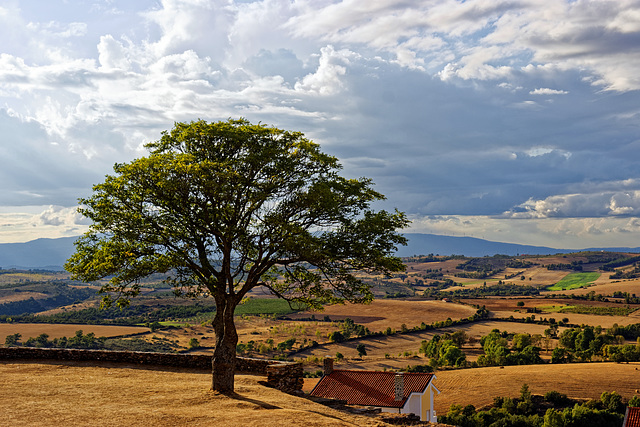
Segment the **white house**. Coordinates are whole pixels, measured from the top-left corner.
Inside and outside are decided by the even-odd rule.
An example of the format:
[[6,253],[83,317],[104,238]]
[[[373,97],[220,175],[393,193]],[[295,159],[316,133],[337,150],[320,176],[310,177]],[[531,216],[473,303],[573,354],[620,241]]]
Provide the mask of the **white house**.
[[352,405],[379,407],[383,412],[410,413],[420,416],[421,421],[437,422],[436,413],[434,407],[434,396],[440,392],[432,382],[436,378],[434,374],[428,373],[404,373],[356,370],[343,370],[333,369],[333,361],[329,358],[325,358],[325,374],[311,392],[312,396],[343,400]]

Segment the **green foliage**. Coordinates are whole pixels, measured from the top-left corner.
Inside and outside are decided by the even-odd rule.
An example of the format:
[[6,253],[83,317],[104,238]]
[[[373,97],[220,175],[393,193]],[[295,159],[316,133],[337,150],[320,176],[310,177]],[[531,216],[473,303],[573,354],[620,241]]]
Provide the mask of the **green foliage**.
[[353,319],[346,318],[340,326],[340,331],[344,339],[349,339],[352,335],[356,335],[359,337],[370,335],[371,333],[368,328],[367,328],[362,325],[354,323]]
[[[29,315],[13,316],[13,321],[24,323],[45,323],[110,324],[131,325],[157,322],[189,318],[200,315],[213,315],[215,311],[215,306],[197,303],[192,305],[158,305],[154,306],[138,305],[132,305],[125,308],[112,307],[107,309],[90,308],[57,313],[52,315]],[[0,316],[0,320],[4,320],[4,316]]]
[[525,285],[517,285],[509,283],[500,283],[494,285],[471,288],[463,288],[452,291],[442,292],[436,287],[429,287],[423,292],[423,296],[439,299],[447,297],[448,298],[462,297],[467,298],[479,298],[485,296],[532,296],[539,295],[540,291],[537,287]]
[[356,346],[356,351],[357,351],[359,356],[361,357],[367,355],[366,349],[364,344],[361,343]]
[[192,337],[189,342],[188,345],[188,349],[191,350],[197,349],[200,348],[200,343],[198,339],[194,337]]
[[[322,302],[337,302],[345,299],[363,302],[371,298],[367,288],[351,273],[359,269],[386,273],[403,269],[400,260],[392,256],[396,245],[407,241],[394,231],[408,224],[403,214],[371,211],[369,204],[384,197],[371,189],[370,179],[345,179],[336,172],[341,168],[336,158],[320,153],[319,147],[296,132],[289,132],[240,120],[208,124],[203,121],[176,124],[172,132],[164,132],[159,142],[147,144],[150,156],[114,166],[115,174],[93,188],[93,196],[81,200],[80,212],[93,221],[90,231],[76,243],[76,251],[65,267],[77,278],[88,282],[109,276],[109,282],[102,289],[105,304],[125,305],[141,291],[137,280],[156,272],[176,271],[177,275],[171,281],[178,295],[193,296],[205,291],[215,295],[230,287],[236,288],[236,304],[252,288],[260,284],[280,296],[317,306]],[[322,277],[334,277],[330,287],[319,286]],[[281,267],[274,276],[274,266]],[[316,233],[318,227],[328,231]]]
[[406,216],[401,212],[374,211],[370,205],[385,198],[373,189],[370,179],[346,179],[339,174],[341,166],[336,158],[322,153],[317,145],[298,133],[232,119],[225,122],[209,123],[202,121],[178,123],[158,141],[145,145],[150,154],[127,163],[115,164],[113,174],[93,187],[93,195],[80,200],[79,212],[92,221],[89,231],[76,242],[76,250],[64,267],[76,279],[85,281],[108,280],[101,287],[104,305],[127,306],[141,291],[140,280],[156,273],[173,273],[166,280],[173,288],[175,295],[187,297],[211,296],[217,305],[213,323],[217,340],[214,352],[214,390],[233,392],[233,376],[226,367],[233,364],[238,338],[233,318],[233,312],[250,291],[259,285],[278,297],[317,308],[326,303],[353,302],[364,303],[372,300],[371,288],[358,277],[359,272],[387,275],[404,269],[403,262],[394,255],[398,245],[406,244],[406,239],[396,231],[409,225]]
[[607,262],[600,268],[604,271],[611,271],[615,268],[633,264],[634,263],[640,261],[640,256],[635,256],[631,257],[623,257]]
[[412,365],[414,366],[409,366],[403,371],[410,372],[425,373],[429,373],[433,372],[433,367],[429,365]]
[[296,339],[294,338],[290,338],[286,340],[277,344],[276,349],[279,351],[283,352],[287,350],[291,350],[296,341]]
[[622,328],[616,325],[607,331],[602,331],[602,328],[587,326],[580,328],[567,329],[560,334],[559,341],[561,346],[553,350],[551,363],[559,363],[570,362],[574,360],[585,361],[589,361],[595,355],[617,362],[629,362],[640,361],[640,346],[633,344],[613,344],[617,342],[622,342],[625,337],[623,334],[627,335],[631,338],[635,338],[638,330],[638,323]]
[[5,339],[5,346],[8,347],[17,346],[19,345],[19,341],[21,338],[21,334],[19,333],[14,333],[16,334],[7,335]]
[[632,309],[628,307],[600,307],[580,305],[573,306],[560,309],[558,312],[563,313],[570,313],[585,314],[598,315],[621,316],[626,316],[638,309],[634,308]]
[[[96,294],[96,290],[85,288],[76,288],[69,286],[72,282],[30,282],[21,287],[21,291],[32,291],[47,294],[46,298],[35,299],[32,297],[28,299],[0,304],[0,316],[5,319],[11,316],[15,317],[27,313],[36,313],[81,301],[94,297]],[[9,286],[15,288],[15,285]]]
[[569,400],[566,394],[560,393],[554,390],[547,392],[544,396],[544,400],[556,406],[560,406],[567,405],[569,404]]
[[339,331],[333,331],[335,332],[331,332],[328,337],[331,342],[340,343],[344,341],[345,339],[343,334]]
[[161,328],[163,326],[157,321],[155,321],[147,325],[150,328],[151,332],[154,332]]
[[84,334],[82,330],[77,330],[74,336],[70,337],[55,338],[51,341],[46,333],[35,338],[31,337],[26,340],[23,345],[27,347],[61,348],[84,349],[98,349],[118,351],[170,352],[175,352],[175,346],[163,340],[155,340],[151,342],[137,338],[129,339],[96,337],[94,333]]
[[540,348],[533,344],[533,338],[528,334],[517,334],[513,336],[511,349],[505,334],[496,329],[486,336],[481,337],[480,342],[483,348],[484,354],[479,356],[478,363],[481,366],[493,366],[516,365],[537,364],[544,363],[539,354]]
[[[521,389],[521,396],[517,399],[506,397],[495,397],[493,407],[486,410],[478,411],[471,405],[452,405],[446,415],[440,415],[437,420],[442,423],[465,427],[497,427],[501,426],[538,427],[619,427],[623,421],[624,405],[620,406],[621,398],[617,393],[604,393],[601,401],[578,403],[556,392],[550,392],[546,394],[543,403],[538,396],[531,395],[528,387],[525,383]],[[548,403],[554,404],[550,409]]]
[[606,391],[601,394],[601,402],[604,409],[611,412],[624,413],[625,409],[625,406],[622,401],[622,396],[615,391],[611,392],[606,392]]
[[460,335],[457,336],[455,341],[453,340],[451,335],[448,333],[442,336],[437,334],[429,341],[423,340],[419,351],[425,354],[425,356],[431,358],[437,366],[466,366],[466,356],[460,348],[461,342]]

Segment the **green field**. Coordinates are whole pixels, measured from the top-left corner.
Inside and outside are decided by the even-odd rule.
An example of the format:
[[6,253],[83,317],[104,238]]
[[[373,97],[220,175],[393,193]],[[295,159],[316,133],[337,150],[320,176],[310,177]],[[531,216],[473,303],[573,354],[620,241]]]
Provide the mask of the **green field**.
[[546,290],[551,291],[556,291],[569,290],[584,287],[589,285],[600,277],[600,273],[596,272],[583,272],[579,273],[571,273],[566,276],[554,285],[547,287]]
[[292,304],[290,307],[288,302],[282,299],[258,298],[250,298],[245,302],[237,306],[234,312],[235,315],[258,315],[262,314],[271,315],[284,315],[292,313],[306,309],[299,304]]
[[561,312],[566,309],[574,308],[576,306],[564,304],[559,304],[561,305],[546,305],[536,307],[545,312],[553,313],[557,313]]

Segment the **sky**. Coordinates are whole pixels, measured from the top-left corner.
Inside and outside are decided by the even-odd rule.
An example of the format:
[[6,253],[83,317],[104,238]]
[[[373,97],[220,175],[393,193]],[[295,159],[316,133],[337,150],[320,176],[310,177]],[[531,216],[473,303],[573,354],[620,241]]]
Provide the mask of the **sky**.
[[565,248],[640,246],[640,0],[424,0],[263,0],[2,0],[0,10],[0,243],[81,235],[90,224],[76,212],[78,198],[90,196],[92,187],[113,171],[113,165],[146,155],[144,144],[156,140],[176,122],[241,118],[303,133],[341,161],[345,177],[369,177],[387,198],[375,207],[404,211],[413,222],[407,232],[477,237],[495,241]]

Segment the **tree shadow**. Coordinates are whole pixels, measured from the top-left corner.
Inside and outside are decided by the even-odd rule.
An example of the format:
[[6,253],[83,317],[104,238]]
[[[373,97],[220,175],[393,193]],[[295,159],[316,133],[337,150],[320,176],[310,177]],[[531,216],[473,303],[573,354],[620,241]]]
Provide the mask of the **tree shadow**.
[[281,407],[277,406],[255,399],[244,396],[239,394],[235,392],[231,392],[229,393],[220,393],[229,398],[240,401],[251,403],[258,406],[263,409],[267,409],[271,410],[276,409],[282,409]]

